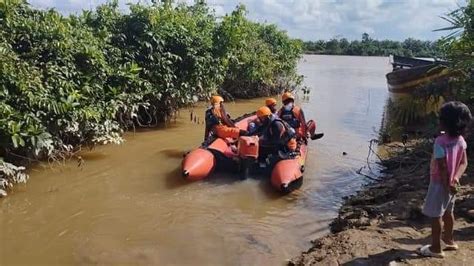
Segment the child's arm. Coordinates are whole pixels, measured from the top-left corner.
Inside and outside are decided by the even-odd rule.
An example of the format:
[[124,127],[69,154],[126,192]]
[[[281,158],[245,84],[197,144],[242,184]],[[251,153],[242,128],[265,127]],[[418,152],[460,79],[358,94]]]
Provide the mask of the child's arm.
[[446,157],[442,157],[444,158],[440,158],[436,159],[437,166],[440,174],[440,177],[444,185],[448,190],[450,186],[449,181],[449,176],[447,166]]
[[447,161],[445,149],[443,147],[440,143],[441,143],[440,137],[438,137],[435,141],[433,151],[433,155],[436,161],[437,168],[439,172],[440,178],[443,184],[446,188],[447,189],[449,189],[449,175],[447,165]]
[[[466,150],[464,150],[463,153],[461,161],[459,166],[455,174],[454,179],[455,180],[460,180],[460,179],[465,172],[467,168],[468,164]],[[451,185],[453,185],[452,183]]]

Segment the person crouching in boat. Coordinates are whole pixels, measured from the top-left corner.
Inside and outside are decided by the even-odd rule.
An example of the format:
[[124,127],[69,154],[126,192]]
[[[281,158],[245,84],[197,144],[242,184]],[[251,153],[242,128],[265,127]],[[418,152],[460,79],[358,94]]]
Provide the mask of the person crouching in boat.
[[271,153],[274,154],[283,152],[283,153],[287,154],[295,152],[297,148],[297,144],[295,136],[295,130],[289,125],[281,119],[276,116],[272,114],[271,110],[265,105],[257,110],[256,114],[258,119],[260,122],[261,131],[260,129],[260,145],[263,149],[267,150],[267,154]]
[[221,96],[215,96],[211,97],[210,101],[211,105],[205,112],[205,123],[206,123],[204,140],[206,141],[212,134],[220,138],[237,138],[243,135],[247,135],[247,130],[240,130],[232,121],[226,112],[223,104],[224,100]]
[[[255,119],[248,123],[248,131],[249,135],[258,135],[262,132],[260,132],[262,129],[260,120],[257,118],[255,118]],[[277,101],[273,98],[267,98],[265,101],[265,106],[269,108],[272,114],[275,118],[277,118],[277,114],[276,114],[278,110],[277,107]]]
[[282,95],[282,100],[283,106],[278,112],[278,116],[296,130],[297,138],[306,140],[307,136],[306,131],[307,133],[305,117],[302,109],[294,104],[295,99],[292,93],[287,92]]
[[277,100],[273,98],[267,98],[265,101],[265,106],[266,106],[271,110],[272,114],[276,114],[278,110],[277,107]]

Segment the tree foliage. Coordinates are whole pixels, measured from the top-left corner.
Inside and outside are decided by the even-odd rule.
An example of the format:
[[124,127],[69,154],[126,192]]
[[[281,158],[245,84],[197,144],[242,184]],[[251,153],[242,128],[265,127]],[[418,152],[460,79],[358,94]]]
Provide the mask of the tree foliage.
[[364,33],[361,40],[356,40],[349,42],[346,38],[337,39],[335,38],[328,41],[321,40],[304,42],[304,50],[308,53],[320,54],[339,55],[377,56],[383,56],[396,55],[410,57],[442,57],[443,55],[439,41],[423,41],[410,38],[407,39],[402,42],[387,40],[381,40],[381,41],[370,38],[369,34]]
[[443,45],[452,68],[461,73],[460,78],[453,80],[455,84],[453,86],[457,88],[456,98],[470,103],[474,103],[474,29],[474,1],[469,1],[466,6],[461,6],[456,10],[448,14],[443,18],[451,24],[448,28],[439,29],[441,30],[450,32],[448,36],[442,40]]
[[196,99],[205,99],[219,89],[234,97],[246,97],[266,95],[298,82],[299,78],[296,74],[296,64],[301,52],[301,44],[273,25],[260,24],[249,21],[246,17],[245,7],[241,6],[219,21],[202,0],[191,6],[172,4],[172,1],[154,1],[152,5],[130,4],[130,12],[120,13],[117,0],[100,6],[92,11],[84,11],[78,15],[64,16],[54,10],[38,10],[31,7],[23,0],[0,0],[0,88],[0,157],[11,162],[18,158],[60,158],[80,145],[89,144],[120,143],[122,132],[130,127],[141,126],[152,126],[167,119],[177,108],[191,103]]
[[229,15],[226,15],[218,26],[215,43],[216,43],[216,57],[220,58],[222,66],[224,67],[223,88],[228,93],[244,98],[254,97],[259,95],[262,90],[267,95],[275,94],[287,87],[299,83],[299,78],[296,74],[295,69],[302,50],[302,45],[300,41],[290,39],[285,32],[281,31],[274,25],[264,25],[252,22],[245,18],[246,11],[245,6],[241,5]]

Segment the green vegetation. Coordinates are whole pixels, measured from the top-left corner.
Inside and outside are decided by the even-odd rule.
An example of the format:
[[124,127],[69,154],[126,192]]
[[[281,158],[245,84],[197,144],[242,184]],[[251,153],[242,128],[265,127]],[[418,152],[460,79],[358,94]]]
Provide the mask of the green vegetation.
[[451,32],[443,41],[443,44],[446,51],[447,58],[451,64],[451,67],[455,70],[461,73],[458,78],[453,81],[452,87],[456,88],[455,98],[469,103],[474,105],[474,22],[474,1],[469,1],[467,5],[456,10],[448,14],[443,18],[451,24],[451,26],[440,30],[446,30]]
[[265,95],[273,95],[285,89],[301,82],[300,77],[295,73],[297,62],[302,50],[302,44],[298,41],[289,39],[286,33],[281,31],[274,25],[264,25],[252,22],[245,18],[245,8],[241,5],[229,16],[225,16],[217,29],[216,52],[216,57],[221,59],[222,66],[226,69],[224,77],[223,89],[227,92],[241,98],[247,98],[262,95],[261,92],[266,92]]
[[23,168],[16,168],[11,162],[19,163],[21,158],[27,161],[47,158],[51,160],[63,159],[69,156],[82,145],[120,143],[123,131],[136,126],[153,126],[167,119],[177,108],[208,97],[217,90],[229,97],[252,97],[276,93],[287,87],[296,85],[300,80],[296,73],[296,65],[301,53],[301,42],[292,39],[274,26],[255,23],[247,20],[245,7],[241,6],[219,21],[203,2],[199,1],[193,6],[172,6],[169,1],[154,1],[153,5],[131,5],[129,14],[119,13],[117,0],[101,6],[94,11],[85,11],[80,15],[64,16],[53,10],[37,10],[32,8],[23,0],[0,0],[0,90],[0,192],[13,183],[26,181],[26,177],[21,174]]
[[[468,105],[472,113],[474,110],[474,1],[468,0],[466,5],[448,14],[443,18],[451,24],[451,26],[440,30],[446,30],[451,32],[443,41],[447,57],[450,63],[452,69],[460,73],[456,78],[450,81],[450,87],[453,88],[451,98],[462,101]],[[470,129],[468,132],[467,142],[470,150],[469,154],[472,154],[474,142],[474,130]]]
[[[411,97],[396,101],[387,105],[387,117],[389,117],[385,126],[387,132],[402,132],[406,129],[407,125],[420,130],[420,124],[424,124],[427,130],[426,131],[431,133],[435,132],[438,123],[437,112],[442,102],[448,100],[458,100],[468,104],[472,111],[474,106],[474,2],[470,0],[466,6],[461,6],[456,10],[447,14],[443,19],[452,25],[437,31],[446,31],[447,36],[438,41],[438,48],[444,55],[448,62],[448,66],[452,74],[449,78],[436,80],[427,85],[423,85],[415,90]],[[474,139],[474,131],[470,130],[470,139],[471,143]]]
[[328,41],[321,40],[313,42],[312,41],[304,42],[304,49],[306,53],[336,55],[347,55],[370,56],[383,56],[396,55],[410,57],[441,57],[442,53],[441,53],[439,41],[432,42],[430,41],[423,41],[409,38],[402,42],[387,40],[382,40],[382,41],[371,39],[368,33],[363,33],[361,41],[357,40],[349,42],[346,38],[336,39],[332,39]]

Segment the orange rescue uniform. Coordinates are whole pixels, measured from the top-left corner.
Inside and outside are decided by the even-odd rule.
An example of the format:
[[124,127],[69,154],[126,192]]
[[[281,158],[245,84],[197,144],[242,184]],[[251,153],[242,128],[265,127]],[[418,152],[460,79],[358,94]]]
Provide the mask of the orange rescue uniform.
[[207,132],[210,130],[216,134],[220,138],[238,138],[240,133],[240,129],[234,125],[234,124],[229,118],[226,113],[222,108],[213,106],[206,112],[206,128]]

